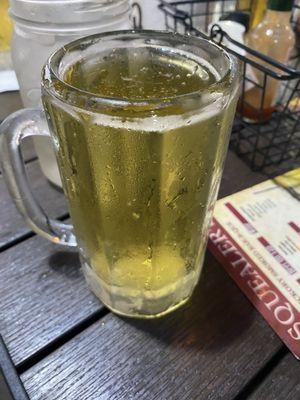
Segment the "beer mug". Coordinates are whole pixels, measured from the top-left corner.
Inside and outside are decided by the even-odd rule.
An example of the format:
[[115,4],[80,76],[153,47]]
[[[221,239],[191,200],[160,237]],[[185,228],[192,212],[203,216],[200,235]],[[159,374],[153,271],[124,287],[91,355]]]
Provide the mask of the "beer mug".
[[[1,156],[2,170],[12,197],[19,211],[34,231],[55,243],[78,248],[85,277],[92,290],[106,306],[117,314],[145,318],[159,317],[175,309],[186,302],[191,295],[200,275],[210,222],[222,172],[239,90],[239,75],[237,63],[224,49],[206,39],[165,32],[145,31],[120,31],[89,36],[70,43],[54,53],[47,62],[42,75],[42,93],[44,110],[22,110],[8,117],[1,125]],[[49,135],[50,130],[73,226],[49,218],[34,198],[29,187],[19,146],[25,136]]]

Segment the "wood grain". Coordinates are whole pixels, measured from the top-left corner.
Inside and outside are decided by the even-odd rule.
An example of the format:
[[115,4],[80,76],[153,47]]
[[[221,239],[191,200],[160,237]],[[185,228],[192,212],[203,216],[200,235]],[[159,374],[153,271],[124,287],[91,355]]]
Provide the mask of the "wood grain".
[[55,400],[118,400],[122,399],[141,400],[191,400],[232,399],[239,391],[281,346],[281,342],[212,256],[207,255],[205,266],[200,282],[191,302],[181,309],[167,317],[154,321],[143,321],[120,318],[112,314],[106,316],[22,375],[22,379],[32,400],[50,399]]
[[[0,176],[0,250],[3,246],[7,246],[11,242],[18,240],[30,232],[30,230],[21,216],[18,212],[9,194],[2,176]],[[48,182],[41,171],[37,160],[27,165],[27,172],[35,194],[40,203],[48,214],[53,217],[58,217],[67,213],[67,207],[63,193]]]
[[249,167],[234,153],[231,151],[229,151],[226,159],[223,176],[222,177],[219,194],[218,198],[222,198],[229,195],[242,190],[246,189],[267,179],[267,177],[263,174],[251,171]]
[[296,400],[300,399],[300,368],[299,361],[289,352],[266,378],[261,384],[254,392],[249,398],[249,400]]
[[35,236],[1,253],[0,262],[0,292],[1,296],[0,311],[1,318],[0,330],[14,362],[16,366],[43,348],[102,307],[100,303],[89,290],[84,280],[81,272],[77,253],[55,245],[37,236]]

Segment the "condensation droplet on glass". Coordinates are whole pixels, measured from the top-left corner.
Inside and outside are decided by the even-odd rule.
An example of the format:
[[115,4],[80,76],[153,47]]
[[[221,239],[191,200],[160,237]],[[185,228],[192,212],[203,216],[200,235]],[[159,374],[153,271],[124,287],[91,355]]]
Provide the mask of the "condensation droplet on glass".
[[121,75],[120,77],[122,78],[120,79],[126,82],[131,82],[134,80],[132,78],[123,76]]
[[133,212],[132,215],[135,220],[138,220],[140,218],[140,214],[135,212]]

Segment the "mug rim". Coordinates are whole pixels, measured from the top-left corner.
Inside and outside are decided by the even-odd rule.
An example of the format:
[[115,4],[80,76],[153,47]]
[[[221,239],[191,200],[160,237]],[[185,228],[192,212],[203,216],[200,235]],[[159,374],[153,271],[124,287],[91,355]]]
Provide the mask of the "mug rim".
[[[224,49],[213,41],[202,37],[161,30],[120,30],[94,34],[82,37],[69,43],[55,51],[48,59],[42,71],[42,91],[47,93],[64,102],[76,107],[94,111],[106,109],[122,109],[138,111],[153,110],[165,109],[171,106],[181,104],[192,99],[199,98],[205,98],[206,94],[211,94],[220,90],[224,91],[226,86],[230,89],[236,83],[237,87],[239,74],[238,60]],[[214,48],[219,52],[219,56],[226,57],[228,64],[227,70],[222,77],[206,87],[205,89],[200,89],[186,93],[173,96],[142,99],[132,99],[106,96],[93,93],[72,85],[67,82],[59,75],[58,68],[63,58],[70,50],[83,49],[109,38],[114,39],[122,37],[129,36],[134,40],[139,38],[150,39],[152,38],[158,40],[171,38],[176,41],[185,42],[196,47],[204,43]],[[237,90],[232,90],[232,97]],[[205,105],[212,103],[207,101]],[[192,55],[193,51],[188,51]],[[206,96],[210,98],[213,96]]]

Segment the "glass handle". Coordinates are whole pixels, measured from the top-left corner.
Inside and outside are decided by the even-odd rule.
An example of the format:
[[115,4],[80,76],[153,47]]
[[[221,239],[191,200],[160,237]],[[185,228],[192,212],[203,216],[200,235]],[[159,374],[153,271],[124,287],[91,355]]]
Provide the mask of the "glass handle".
[[34,110],[26,109],[17,112],[9,116],[0,126],[0,159],[2,172],[11,196],[15,203],[17,208],[28,224],[36,233],[46,238],[54,243],[73,247],[77,245],[76,239],[73,233],[73,226],[56,220],[50,219],[36,200],[30,188],[20,147],[23,139],[30,136],[50,136],[44,112],[41,110]]

